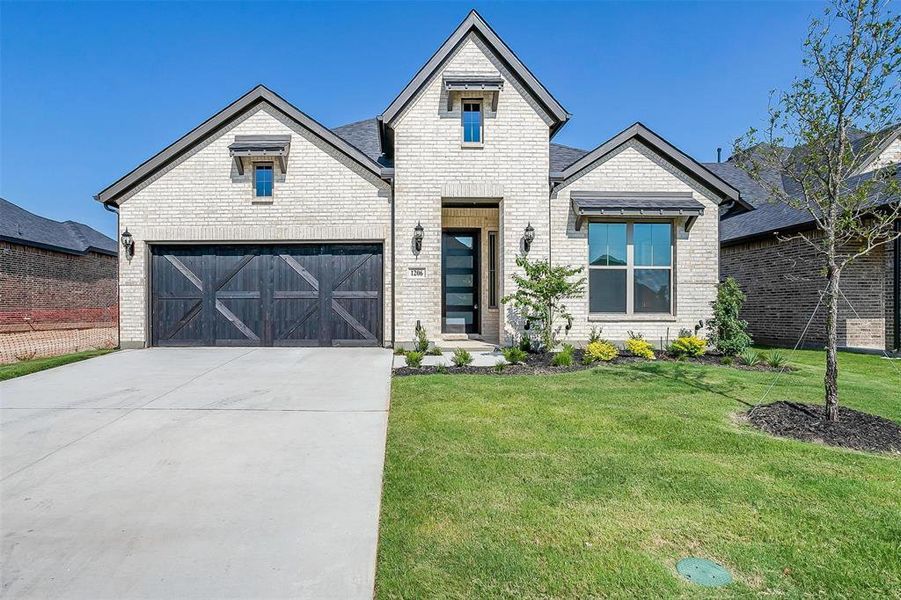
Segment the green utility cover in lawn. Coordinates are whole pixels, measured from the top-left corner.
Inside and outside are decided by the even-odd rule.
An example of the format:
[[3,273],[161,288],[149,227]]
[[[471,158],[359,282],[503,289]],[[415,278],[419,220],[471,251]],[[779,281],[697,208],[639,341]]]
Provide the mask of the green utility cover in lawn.
[[676,566],[677,571],[684,577],[693,583],[707,587],[715,587],[727,585],[732,582],[731,574],[720,565],[707,559],[692,557],[688,557],[679,561]]

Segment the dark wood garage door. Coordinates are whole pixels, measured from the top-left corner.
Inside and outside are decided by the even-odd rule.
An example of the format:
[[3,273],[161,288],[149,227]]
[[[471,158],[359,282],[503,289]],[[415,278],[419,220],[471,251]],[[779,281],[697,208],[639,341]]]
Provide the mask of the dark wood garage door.
[[209,246],[156,246],[152,248],[151,316],[152,344],[159,346],[326,346],[352,345],[375,346],[382,342],[382,246],[375,244],[321,244],[280,246],[223,245]]

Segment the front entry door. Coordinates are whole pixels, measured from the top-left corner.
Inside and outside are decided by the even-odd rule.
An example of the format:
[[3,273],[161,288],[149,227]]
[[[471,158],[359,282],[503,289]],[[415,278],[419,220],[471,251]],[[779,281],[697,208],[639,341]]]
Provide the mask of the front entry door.
[[480,333],[479,301],[479,230],[444,230],[442,237],[442,333]]

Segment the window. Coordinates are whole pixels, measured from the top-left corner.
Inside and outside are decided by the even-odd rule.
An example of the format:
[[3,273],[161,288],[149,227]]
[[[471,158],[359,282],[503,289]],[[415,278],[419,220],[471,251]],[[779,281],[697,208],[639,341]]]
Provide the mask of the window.
[[488,284],[489,298],[488,302],[489,308],[497,308],[498,301],[497,296],[497,232],[491,231],[488,234]]
[[273,194],[273,166],[270,162],[265,164],[254,164],[254,188],[256,197],[271,197]]
[[594,313],[672,313],[672,223],[620,222],[615,223],[591,222],[589,226],[589,312]]
[[464,99],[462,102],[462,113],[463,143],[466,144],[478,145],[482,143],[482,104],[481,100],[470,100]]

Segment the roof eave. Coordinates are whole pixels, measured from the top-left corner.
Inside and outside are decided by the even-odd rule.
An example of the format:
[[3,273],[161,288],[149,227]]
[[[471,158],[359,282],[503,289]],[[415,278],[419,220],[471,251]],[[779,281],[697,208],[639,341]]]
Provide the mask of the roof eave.
[[748,210],[753,210],[752,206],[742,199],[740,191],[728,183],[638,121],[597,147],[565,168],[562,173],[565,182],[583,170],[609,154],[633,138],[637,138],[667,157],[678,166],[681,170],[694,179],[704,184],[720,195],[721,200],[731,200],[741,205]]
[[119,198],[158,170],[181,156],[193,147],[215,133],[224,125],[240,114],[260,104],[266,103],[284,114],[322,139],[377,176],[381,175],[381,165],[316,121],[264,86],[259,85],[150,158],[106,188],[95,195],[95,199],[105,204],[117,204]]
[[498,54],[512,72],[538,100],[543,107],[554,120],[551,129],[553,135],[571,116],[540,82],[476,11],[472,10],[409,82],[378,118],[389,128],[400,113],[430,79],[471,31],[475,30]]

